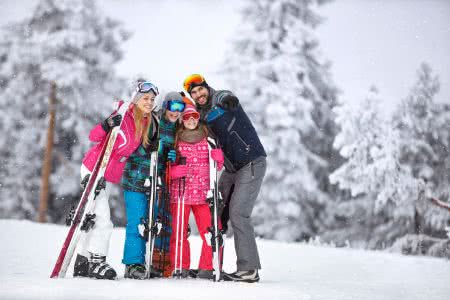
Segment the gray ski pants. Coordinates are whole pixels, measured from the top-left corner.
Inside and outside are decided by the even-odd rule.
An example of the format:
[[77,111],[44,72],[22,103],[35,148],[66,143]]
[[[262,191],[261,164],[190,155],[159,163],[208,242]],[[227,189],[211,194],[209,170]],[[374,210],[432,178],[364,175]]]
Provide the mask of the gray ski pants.
[[219,182],[219,189],[225,201],[229,201],[229,215],[234,234],[235,247],[237,258],[236,262],[238,271],[244,271],[257,269],[261,269],[260,261],[255,238],[254,229],[250,219],[266,170],[266,157],[260,157],[248,164],[235,173],[224,171],[221,176]]

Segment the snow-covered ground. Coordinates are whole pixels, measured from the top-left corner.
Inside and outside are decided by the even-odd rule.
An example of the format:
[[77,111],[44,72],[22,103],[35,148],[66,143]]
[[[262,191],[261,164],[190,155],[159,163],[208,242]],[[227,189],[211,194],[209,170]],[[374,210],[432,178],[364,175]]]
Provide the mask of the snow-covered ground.
[[[300,244],[291,244],[262,240],[258,241],[263,266],[260,282],[255,284],[224,282],[215,282],[197,279],[157,279],[146,281],[123,279],[123,266],[120,262],[122,253],[124,234],[124,228],[116,228],[112,236],[109,261],[119,272],[119,279],[115,281],[104,281],[88,279],[73,279],[70,274],[66,279],[50,279],[49,276],[67,228],[58,225],[40,224],[27,221],[7,220],[0,220],[0,284],[0,299],[109,299],[150,299],[154,300],[163,299],[224,299],[228,300],[247,299],[317,300],[322,299],[331,300],[348,299],[363,300],[396,299],[438,300],[450,299],[450,262],[442,259],[419,257],[408,257],[395,254],[348,249],[340,249]],[[226,271],[233,271],[234,261],[234,251],[232,239],[227,239],[224,267]],[[191,240],[194,268],[198,262],[199,244],[200,239],[194,235]]]

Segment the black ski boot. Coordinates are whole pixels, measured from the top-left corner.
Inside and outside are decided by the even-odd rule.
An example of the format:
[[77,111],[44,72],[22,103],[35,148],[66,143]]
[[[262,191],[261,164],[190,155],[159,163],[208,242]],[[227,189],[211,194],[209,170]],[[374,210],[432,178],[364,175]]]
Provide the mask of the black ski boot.
[[188,269],[182,269],[180,273],[180,270],[174,271],[172,273],[172,277],[177,278],[188,278],[190,275],[190,270]]
[[[196,269],[191,269],[189,272],[189,276],[193,278],[197,278],[204,279],[213,280],[215,277],[214,272],[213,274],[214,270]],[[221,279],[223,279],[223,273],[221,273],[220,278]]]
[[197,276],[198,278],[203,279],[214,279],[213,270],[211,270],[199,269]]
[[257,269],[253,270],[245,271],[237,271],[233,273],[224,273],[223,278],[225,281],[229,281],[244,282],[251,283],[258,282],[260,279]]
[[133,264],[129,265],[126,265],[125,271],[124,278],[136,279],[140,280],[145,279],[146,268],[145,265],[141,264]]
[[189,272],[189,277],[193,278],[197,278],[199,271],[199,269],[190,269]]
[[88,258],[78,253],[75,261],[74,268],[73,277],[88,277],[89,275],[89,263]]
[[106,256],[104,256],[96,254],[91,254],[91,259],[89,263],[89,277],[99,279],[105,279],[112,280],[116,279],[117,275],[116,271],[108,264],[106,262]]

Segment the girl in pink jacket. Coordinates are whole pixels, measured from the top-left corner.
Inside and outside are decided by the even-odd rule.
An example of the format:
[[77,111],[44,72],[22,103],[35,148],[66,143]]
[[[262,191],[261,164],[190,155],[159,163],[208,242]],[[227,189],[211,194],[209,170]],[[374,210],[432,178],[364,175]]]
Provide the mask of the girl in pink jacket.
[[[193,105],[187,105],[182,115],[182,124],[177,131],[175,141],[175,147],[177,151],[178,163],[180,163],[180,159],[185,158],[186,163],[172,166],[170,172],[172,180],[170,192],[171,202],[170,206],[172,217],[172,234],[170,240],[170,256],[172,269],[177,269],[182,268],[181,276],[187,277],[190,266],[190,246],[187,238],[188,234],[188,224],[190,211],[192,210],[195,218],[200,236],[203,242],[199,264],[199,277],[209,278],[212,274],[212,248],[208,244],[205,238],[205,234],[208,234],[208,229],[211,225],[211,214],[209,206],[206,201],[207,197],[207,193],[210,187],[209,160],[209,153],[207,137],[208,133],[205,125],[199,123],[200,116]],[[211,158],[217,162],[219,170],[223,167],[224,158],[221,149],[213,149],[211,152]],[[184,208],[177,203],[184,198]]]
[[[157,136],[157,126],[150,126],[156,119],[151,116],[155,98],[158,93],[158,88],[149,82],[139,82],[132,98],[132,103],[123,118],[115,112],[102,122],[94,127],[89,135],[89,139],[96,144],[85,154],[81,168],[82,185],[86,184],[93,169],[107,140],[108,133],[112,128],[120,125],[120,130],[114,145],[104,176],[106,184],[95,199],[95,209],[91,213],[95,214],[93,227],[88,232],[82,249],[77,256],[74,267],[74,276],[89,277],[100,279],[114,279],[118,276],[116,272],[105,260],[108,253],[110,237],[112,232],[113,225],[110,219],[109,197],[112,184],[119,184],[128,157],[142,144],[149,144],[149,136]],[[154,128],[154,134],[149,134],[149,128]],[[124,103],[119,102],[119,107]]]

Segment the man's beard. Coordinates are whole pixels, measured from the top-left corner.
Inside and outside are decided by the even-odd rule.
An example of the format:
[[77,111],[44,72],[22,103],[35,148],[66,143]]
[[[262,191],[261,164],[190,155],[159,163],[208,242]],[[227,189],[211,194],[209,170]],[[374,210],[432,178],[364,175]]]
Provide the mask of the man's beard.
[[201,105],[206,105],[207,103],[207,97],[206,95],[204,96],[199,97],[198,103]]

